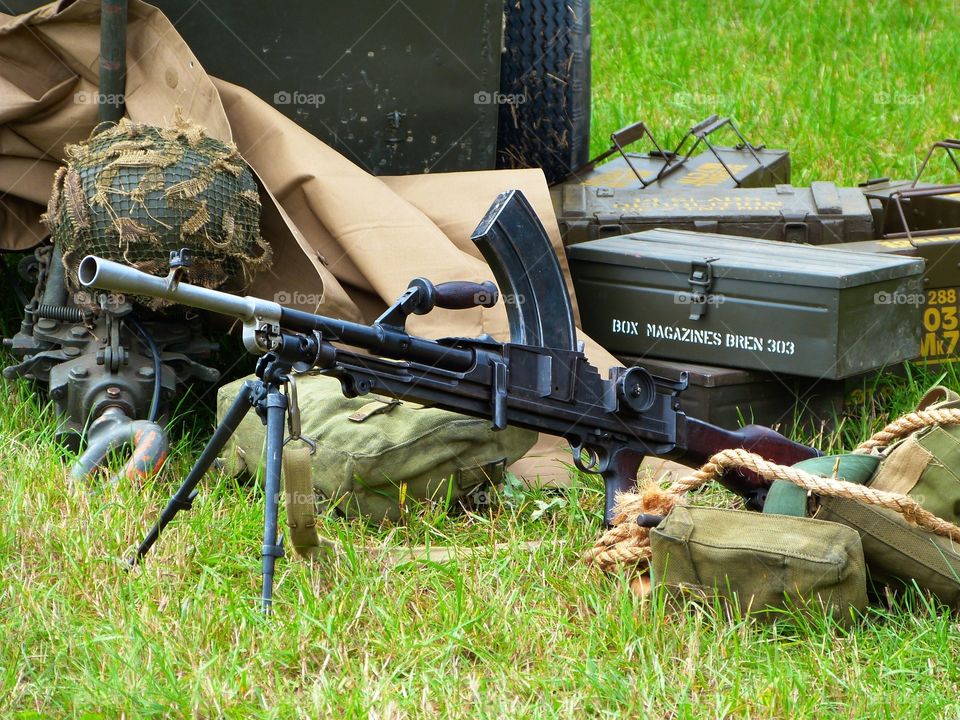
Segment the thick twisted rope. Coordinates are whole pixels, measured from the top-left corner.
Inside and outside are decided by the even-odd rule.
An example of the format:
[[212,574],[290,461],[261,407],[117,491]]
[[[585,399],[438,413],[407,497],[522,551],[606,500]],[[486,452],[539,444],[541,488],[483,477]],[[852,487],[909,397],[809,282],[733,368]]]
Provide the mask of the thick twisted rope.
[[682,503],[682,494],[661,488],[655,483],[649,483],[638,493],[621,493],[618,498],[612,525],[595,544],[584,555],[584,560],[607,572],[612,572],[619,566],[646,566],[651,555],[649,528],[639,526],[634,519],[641,514],[665,515],[676,505]]
[[934,424],[947,425],[953,425],[960,424],[960,409],[931,409],[929,410],[919,410],[902,416],[874,434],[871,438],[860,444],[854,452],[862,454],[890,445],[894,441]]
[[938,517],[924,508],[913,499],[901,494],[878,490],[834,478],[817,476],[800,469],[770,462],[757,455],[741,449],[728,449],[714,455],[700,470],[674,484],[685,492],[718,478],[728,469],[746,468],[768,480],[783,479],[819,496],[839,497],[896,511],[909,522],[931,532],[960,542],[960,527]]
[[[684,503],[686,494],[722,476],[726,470],[746,468],[768,480],[784,479],[816,495],[846,498],[896,511],[909,522],[933,533],[960,542],[960,527],[934,515],[907,496],[873,489],[834,478],[821,477],[793,467],[779,465],[743,449],[728,449],[713,455],[700,469],[674,482],[665,490],[653,483],[645,485],[639,493],[623,493],[618,498],[612,525],[584,555],[584,561],[610,573],[620,566],[637,566],[642,572],[648,564],[651,554],[649,528],[639,526],[634,520],[641,514],[666,515],[674,506]],[[910,413],[889,424],[858,447],[856,453],[872,453],[899,439],[931,425],[960,425],[960,409],[932,409]]]

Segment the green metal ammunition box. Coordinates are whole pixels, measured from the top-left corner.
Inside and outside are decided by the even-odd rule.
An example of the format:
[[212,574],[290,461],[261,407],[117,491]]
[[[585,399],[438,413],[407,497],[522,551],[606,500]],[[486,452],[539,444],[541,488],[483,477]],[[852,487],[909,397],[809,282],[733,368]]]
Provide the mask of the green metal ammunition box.
[[874,221],[867,200],[858,188],[839,188],[832,182],[815,182],[809,187],[778,186],[771,188],[688,189],[630,190],[569,184],[554,188],[552,192],[555,209],[565,243],[570,244],[657,228],[692,230],[816,245],[869,240],[875,238]]
[[916,318],[922,332],[918,360],[920,364],[935,365],[956,362],[958,358],[958,342],[960,338],[960,234],[877,240],[836,247],[846,250],[881,253],[921,258],[925,261],[922,291],[919,296],[897,298],[891,297],[890,302],[910,302],[921,307],[921,314]]
[[878,237],[901,237],[908,233],[918,236],[951,232],[960,229],[960,194],[955,186],[950,186],[902,180],[892,181],[882,179],[861,184],[862,189],[874,213]]
[[816,432],[825,427],[833,427],[835,418],[842,412],[847,389],[847,381],[821,380],[700,364],[624,356],[618,357],[627,366],[640,365],[655,375],[678,381],[682,372],[687,374],[688,387],[679,396],[680,408],[689,415],[731,429],[751,422],[793,432],[801,429]]
[[689,361],[809,377],[841,379],[915,357],[920,347],[919,307],[885,300],[921,293],[923,264],[920,260],[712,234],[665,229],[585,242],[567,248],[584,331],[613,353]]

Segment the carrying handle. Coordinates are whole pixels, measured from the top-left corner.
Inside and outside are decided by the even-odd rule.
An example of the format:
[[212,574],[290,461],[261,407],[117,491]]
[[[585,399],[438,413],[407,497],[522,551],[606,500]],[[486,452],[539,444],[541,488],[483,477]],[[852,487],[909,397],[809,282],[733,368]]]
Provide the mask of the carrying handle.
[[435,285],[435,301],[436,307],[447,309],[469,309],[475,307],[492,308],[499,300],[499,291],[492,281],[478,283],[463,281],[450,281]]
[[922,162],[911,186],[912,188],[916,188],[933,155],[938,148],[942,148],[945,152],[957,171],[960,172],[960,163],[954,153],[954,151],[960,151],[960,140],[951,138],[947,138],[943,140],[935,142],[930,147],[926,156]]
[[441,283],[436,285],[425,278],[419,277],[411,280],[404,294],[378,318],[374,324],[390,326],[403,331],[406,319],[410,315],[426,315],[436,307],[453,310],[470,309],[476,307],[491,308],[499,301],[499,291],[492,281],[478,283],[467,281],[452,281]]
[[619,153],[644,188],[655,180],[643,178],[627,153],[627,148],[645,137],[649,139],[655,149],[649,155],[663,158],[668,165],[676,158],[675,154],[661,147],[646,124],[641,120],[619,129],[610,135],[611,146],[606,150],[573,171],[568,177],[577,177],[582,173],[592,171],[595,167],[608,158]]
[[683,148],[689,139],[695,138],[694,142],[679,162],[673,165],[668,164],[661,170],[656,179],[661,180],[687,162],[702,142],[706,146],[737,186],[740,187],[742,181],[723,159],[710,141],[709,136],[724,127],[729,127],[737,137],[742,148],[747,150],[759,166],[762,162],[756,151],[763,149],[763,145],[755,146],[746,139],[731,118],[723,117],[713,114],[692,127],[681,140],[673,152],[676,156],[680,156]]
[[409,284],[407,294],[414,291],[407,311],[413,314],[422,315],[431,311],[434,307],[453,310],[470,309],[476,307],[489,308],[495,306],[499,299],[499,292],[495,284],[489,280],[479,283],[468,281],[451,281],[435,284],[424,278],[415,278]]
[[723,120],[717,114],[713,114],[691,127],[688,132],[688,135],[710,134],[723,124]]
[[662,151],[659,145],[654,138],[651,132],[643,121],[639,121],[611,133],[612,147],[623,154],[628,146],[637,142],[645,137],[649,137],[651,141],[657,149]]
[[960,151],[960,140],[948,138],[932,144],[923,160],[913,181],[908,188],[891,193],[890,198],[896,210],[903,228],[903,232],[890,232],[883,235],[883,239],[896,239],[905,238],[916,248],[914,237],[949,235],[960,232],[960,226],[947,228],[942,227],[923,230],[911,230],[904,208],[904,200],[918,197],[949,196],[960,192],[960,183],[942,185],[926,188],[918,188],[917,186],[927,167],[933,155],[938,148],[943,149],[957,171],[960,172],[960,163],[953,151]]

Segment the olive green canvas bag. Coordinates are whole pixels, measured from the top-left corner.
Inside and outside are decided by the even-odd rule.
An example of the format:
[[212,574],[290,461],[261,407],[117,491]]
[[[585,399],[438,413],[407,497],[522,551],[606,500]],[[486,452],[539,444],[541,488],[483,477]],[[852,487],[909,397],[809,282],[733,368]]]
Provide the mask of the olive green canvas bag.
[[[960,427],[956,417],[960,411],[960,395],[939,386],[926,395],[915,412],[893,423],[859,448],[859,454],[812,459],[794,466],[816,475],[831,476],[875,490],[908,498],[941,520],[957,525],[960,520]],[[960,608],[960,535],[951,540],[949,526],[938,534],[908,522],[900,512],[849,498],[824,496],[809,498],[805,490],[779,479],[771,488],[763,512],[797,516],[812,512],[816,518],[843,524],[860,533],[870,582],[878,595],[883,586],[896,588],[914,583],[956,610]]]
[[[871,581],[876,585],[896,588],[914,583],[954,609],[960,609],[960,544],[954,539],[933,533],[911,524],[894,511],[837,497],[821,499],[817,517],[849,526],[860,532]],[[870,488],[905,495],[936,516],[956,525],[960,522],[960,425],[939,421],[914,432],[884,449],[877,471],[866,484]],[[937,388],[925,397],[918,408],[918,413],[929,411],[947,411],[960,409],[960,396],[944,388]]]
[[[893,443],[883,451],[880,467],[868,484],[874,489],[906,495],[937,516],[956,524],[960,523],[960,424],[934,423],[916,431]],[[927,394],[918,407],[918,412],[960,411],[960,395],[939,386]]]
[[[310,555],[318,543],[315,527],[315,508],[322,506],[350,518],[364,517],[374,521],[399,520],[407,503],[420,500],[454,501],[503,480],[505,467],[521,457],[535,442],[537,433],[515,428],[493,432],[488,421],[420,405],[372,395],[345,399],[338,379],[310,373],[296,376],[295,382],[303,440],[290,440],[284,447],[284,485],[289,537],[300,554]],[[263,460],[265,429],[256,413],[248,413],[225,449],[224,469],[233,474],[257,472]],[[223,418],[244,379],[223,386],[218,393],[218,417]]]
[[[823,562],[826,542],[849,548],[842,536],[857,538],[872,586],[915,584],[956,609],[960,606],[960,395],[938,387],[925,397],[917,411],[895,420],[848,455],[812,458],[790,467],[781,466],[743,449],[727,449],[716,454],[699,470],[675,482],[665,491],[654,489],[618,502],[616,526],[607,532],[587,555],[587,560],[609,570],[621,563],[649,563],[656,584],[705,588],[749,598],[754,605],[775,602],[785,583],[774,582],[775,596],[765,596],[762,587],[768,577],[756,567],[757,558],[776,557],[786,574],[797,553]],[[744,469],[773,482],[761,514],[718,515],[715,511],[684,506],[682,496],[734,469]],[[799,573],[786,586],[796,588],[796,597],[824,596],[815,582]],[[861,607],[862,595],[828,594],[837,608]],[[649,535],[640,520],[652,517],[653,508],[663,508],[654,514],[666,517]],[[785,547],[777,537],[781,527],[798,531]],[[831,540],[820,533],[842,532]]]
[[869,571],[869,579],[874,592],[878,597],[884,586],[896,589],[915,584],[953,609],[960,609],[960,546],[952,540],[910,525],[896,512],[842,498],[823,498],[818,518],[842,524],[859,533]]
[[707,507],[677,505],[650,534],[651,555],[650,567],[654,586],[665,589],[672,595],[693,595],[708,600],[718,598],[754,615],[773,619],[777,610],[805,608],[809,604],[826,608],[839,622],[852,619],[851,609],[862,610],[867,604],[865,565],[858,532],[843,525],[806,518],[766,515],[756,512]]

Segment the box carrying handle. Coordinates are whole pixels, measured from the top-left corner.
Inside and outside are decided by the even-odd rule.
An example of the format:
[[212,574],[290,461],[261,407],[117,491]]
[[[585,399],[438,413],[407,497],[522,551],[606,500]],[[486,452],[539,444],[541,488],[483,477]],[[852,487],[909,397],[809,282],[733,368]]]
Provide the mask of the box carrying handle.
[[960,164],[953,151],[960,151],[960,140],[948,138],[932,144],[918,170],[917,174],[909,188],[891,193],[890,198],[896,209],[903,228],[903,232],[887,233],[883,235],[883,239],[906,238],[915,247],[914,236],[920,237],[927,236],[952,234],[960,232],[960,226],[951,228],[937,228],[925,230],[912,231],[907,220],[904,208],[904,201],[909,202],[912,198],[925,197],[945,196],[960,193],[960,183],[928,188],[918,188],[917,186],[934,152],[940,147],[944,150],[956,169],[960,173]]
[[755,146],[747,141],[730,117],[711,116],[692,127],[682,139],[673,152],[674,155],[679,156],[683,147],[691,137],[696,139],[690,148],[677,163],[665,166],[657,176],[655,180],[660,180],[666,177],[687,161],[699,146],[701,142],[704,143],[733,181],[737,187],[741,186],[742,181],[729,167],[709,140],[710,135],[724,127],[729,127],[737,137],[740,142],[736,149],[747,149],[758,165],[763,164],[756,152],[763,149],[764,145]]
[[[664,168],[669,167],[676,160],[677,154],[662,148],[646,125],[644,121],[637,121],[610,134],[612,146],[572,172],[570,176],[576,176],[583,172],[591,171],[599,164],[614,154],[619,153],[644,188],[660,179],[663,169],[654,177],[650,179],[643,178],[627,153],[627,148],[646,137],[656,149],[648,154],[652,157],[658,157],[663,159],[665,163]],[[679,164],[685,163],[685,157]]]

